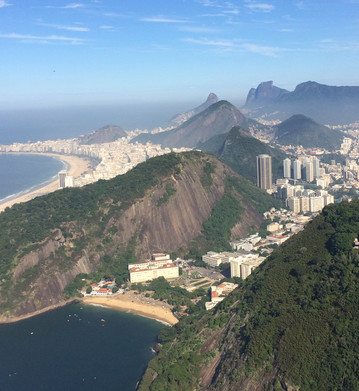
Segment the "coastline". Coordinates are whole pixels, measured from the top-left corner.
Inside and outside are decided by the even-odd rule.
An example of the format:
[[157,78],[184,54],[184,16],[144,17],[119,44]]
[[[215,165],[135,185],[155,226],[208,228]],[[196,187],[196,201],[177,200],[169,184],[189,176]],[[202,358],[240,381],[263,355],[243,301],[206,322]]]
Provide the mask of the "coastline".
[[[15,152],[11,152],[11,154],[24,154],[45,156],[49,156],[57,159],[63,162],[67,166],[66,170],[70,176],[72,176],[75,178],[80,176],[89,169],[89,165],[90,163],[86,160],[77,156],[56,154],[57,153],[43,153],[23,152],[19,153]],[[0,213],[9,207],[17,203],[21,203],[26,202],[32,199],[55,191],[59,189],[57,176],[56,179],[46,183],[38,188],[17,196],[11,197],[2,202],[0,200]]]
[[178,319],[174,316],[169,307],[165,307],[162,302],[152,302],[152,304],[143,303],[139,300],[134,300],[126,294],[117,294],[113,296],[95,297],[88,296],[81,299],[82,303],[87,305],[98,305],[115,309],[121,311],[133,313],[153,319],[169,325],[173,325],[178,323]]
[[49,311],[55,310],[72,303],[77,303],[79,302],[85,305],[101,306],[124,312],[132,313],[152,319],[168,325],[174,326],[179,320],[174,316],[169,307],[164,307],[162,302],[153,301],[153,304],[149,304],[132,300],[132,297],[125,294],[117,294],[112,296],[107,296],[101,297],[97,296],[92,297],[90,296],[82,298],[72,299],[68,301],[50,306],[22,316],[12,317],[8,317],[0,316],[0,324],[9,324],[14,323],[34,317]]

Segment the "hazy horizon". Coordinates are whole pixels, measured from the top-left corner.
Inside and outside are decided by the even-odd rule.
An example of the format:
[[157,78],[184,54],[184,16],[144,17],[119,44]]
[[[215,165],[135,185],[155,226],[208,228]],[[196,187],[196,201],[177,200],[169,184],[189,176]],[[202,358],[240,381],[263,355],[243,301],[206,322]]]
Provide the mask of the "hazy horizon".
[[0,110],[0,144],[9,144],[14,142],[41,141],[61,138],[62,139],[76,138],[107,125],[117,125],[128,131],[137,129],[146,130],[151,130],[159,126],[163,126],[176,114],[189,110],[203,103],[206,98],[205,96],[202,102],[165,102],[113,105],[94,105],[58,107],[6,110]]
[[359,61],[357,17],[359,13],[359,2],[354,0],[323,1],[296,0],[283,2],[276,0],[238,0],[231,2],[219,0],[190,0],[156,1],[134,0],[130,2],[91,0],[80,2],[34,0],[30,2],[15,0],[0,0],[0,46],[3,56],[1,65],[2,71],[0,105],[2,109],[55,107],[77,105],[106,105],[153,102],[188,101],[202,103],[205,94],[212,92],[236,105],[240,101],[244,101],[249,90],[263,81],[273,80],[276,86],[292,91],[297,84],[310,80],[329,85],[359,85],[357,66]]

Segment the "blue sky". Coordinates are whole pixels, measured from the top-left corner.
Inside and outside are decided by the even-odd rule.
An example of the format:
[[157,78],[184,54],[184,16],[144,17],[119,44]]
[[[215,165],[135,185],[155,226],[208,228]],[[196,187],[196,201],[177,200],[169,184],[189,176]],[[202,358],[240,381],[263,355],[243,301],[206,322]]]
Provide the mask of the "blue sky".
[[38,107],[95,104],[119,104],[125,102],[193,102],[202,103],[210,92],[216,93],[220,99],[226,99],[238,105],[245,100],[248,90],[263,81],[273,80],[276,86],[293,90],[298,83],[311,80],[330,85],[359,85],[359,0],[228,0],[86,0],[79,2],[56,0],[0,0],[0,48],[1,52],[0,103],[1,108]]

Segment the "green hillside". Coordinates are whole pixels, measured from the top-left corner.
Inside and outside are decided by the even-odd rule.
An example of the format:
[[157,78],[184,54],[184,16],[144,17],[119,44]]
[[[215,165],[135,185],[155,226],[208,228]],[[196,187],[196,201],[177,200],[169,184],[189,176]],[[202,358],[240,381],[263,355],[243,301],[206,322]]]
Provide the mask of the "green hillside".
[[202,151],[214,153],[220,160],[224,162],[235,171],[252,182],[256,184],[256,156],[260,154],[267,154],[272,156],[272,166],[273,180],[283,177],[283,160],[288,156],[280,150],[273,148],[253,137],[246,131],[239,126],[235,126],[227,133],[213,137],[206,142],[198,146]]
[[314,147],[325,148],[329,150],[339,149],[344,136],[342,132],[327,127],[319,124],[304,115],[294,115],[280,124],[276,127],[275,134],[276,140],[279,144],[288,145],[301,145],[306,148]]
[[13,207],[0,214],[0,316],[12,317],[31,313],[55,305],[64,304],[64,300],[76,296],[83,280],[97,281],[104,276],[110,276],[120,282],[128,281],[127,263],[148,257],[155,252],[174,252],[180,249],[182,253],[194,252],[198,256],[211,249],[225,250],[231,237],[231,229],[238,224],[244,230],[261,225],[263,211],[275,205],[277,201],[239,176],[235,175],[228,167],[213,156],[198,152],[189,152],[180,154],[173,153],[150,159],[127,173],[107,181],[100,181],[82,188],[67,188]]
[[266,391],[293,390],[310,391],[347,390],[359,390],[359,318],[357,309],[359,304],[359,250],[353,248],[353,240],[359,235],[359,201],[326,207],[323,213],[306,226],[305,230],[290,239],[277,250],[246,280],[241,283],[239,288],[213,310],[182,319],[172,330],[166,329],[160,335],[163,347],[157,357],[151,361],[139,390],[215,390],[228,391],[255,390]]

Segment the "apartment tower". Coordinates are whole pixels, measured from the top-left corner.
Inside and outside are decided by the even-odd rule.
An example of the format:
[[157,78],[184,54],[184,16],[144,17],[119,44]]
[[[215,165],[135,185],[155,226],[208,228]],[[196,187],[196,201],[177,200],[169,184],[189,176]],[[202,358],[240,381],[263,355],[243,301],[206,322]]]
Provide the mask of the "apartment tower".
[[271,156],[264,154],[262,154],[257,156],[257,186],[261,188],[266,190],[271,189],[272,185],[272,165]]

